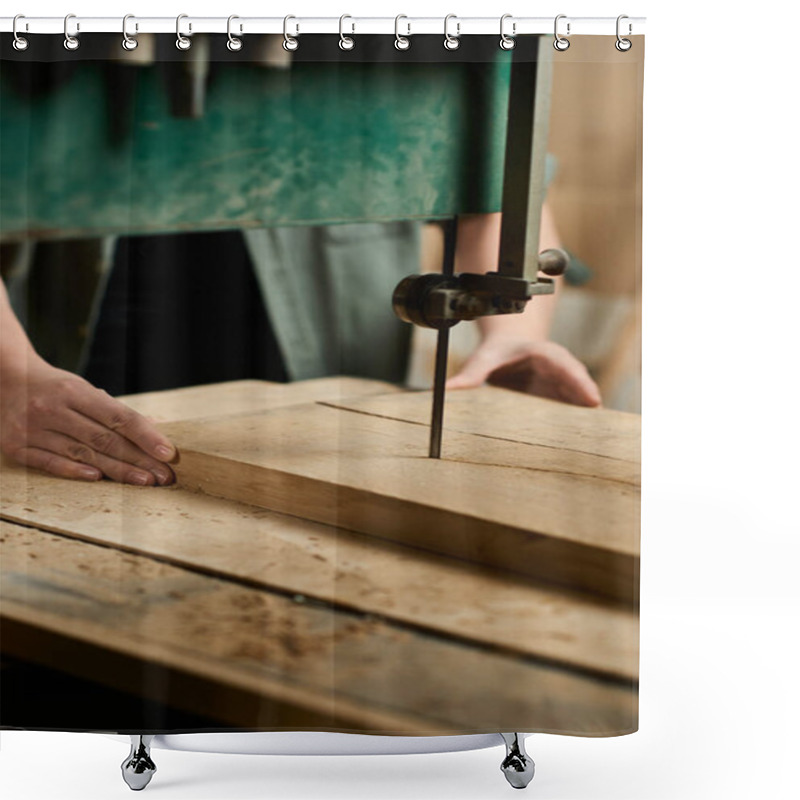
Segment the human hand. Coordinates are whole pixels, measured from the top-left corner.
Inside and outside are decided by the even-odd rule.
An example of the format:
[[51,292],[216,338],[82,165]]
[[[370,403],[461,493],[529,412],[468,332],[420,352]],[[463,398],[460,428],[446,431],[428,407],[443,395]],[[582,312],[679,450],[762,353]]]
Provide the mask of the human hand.
[[60,477],[94,481],[105,476],[116,481],[137,485],[165,485],[174,482],[174,474],[166,463],[175,457],[176,449],[150,421],[77,375],[54,367],[37,358],[29,361],[22,370],[11,374],[4,370],[0,387],[0,451],[23,465],[40,469]]
[[477,387],[485,382],[506,388],[582,406],[596,407],[601,404],[599,389],[584,365],[565,348],[553,342],[502,336],[488,336],[476,349],[458,374],[448,380],[446,387],[452,389]]

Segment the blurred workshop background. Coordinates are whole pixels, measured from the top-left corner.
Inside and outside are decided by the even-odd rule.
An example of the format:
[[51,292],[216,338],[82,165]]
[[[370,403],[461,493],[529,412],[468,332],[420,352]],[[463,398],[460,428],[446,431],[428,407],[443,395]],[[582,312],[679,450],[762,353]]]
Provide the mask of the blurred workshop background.
[[[551,338],[568,348],[587,365],[600,388],[604,407],[639,413],[641,409],[641,328],[642,60],[633,60],[611,46],[608,37],[574,37],[571,46],[555,61],[548,151],[557,159],[557,170],[547,193],[563,244],[580,265],[572,282],[562,289]],[[411,385],[419,387],[431,385],[436,332],[414,326],[415,339],[408,380]],[[473,348],[478,334],[474,323],[462,323],[451,331],[450,374],[454,373]],[[437,225],[428,225],[425,232],[423,270],[441,270],[441,232]],[[584,69],[586,61],[594,62],[594,69]]]

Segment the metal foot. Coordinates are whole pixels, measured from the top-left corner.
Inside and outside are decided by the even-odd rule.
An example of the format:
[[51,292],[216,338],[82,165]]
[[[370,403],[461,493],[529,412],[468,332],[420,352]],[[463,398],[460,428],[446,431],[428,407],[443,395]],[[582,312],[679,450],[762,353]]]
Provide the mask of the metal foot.
[[506,746],[506,756],[500,767],[510,785],[514,788],[524,789],[534,777],[535,767],[533,760],[526,754],[523,736],[518,733],[501,733]]
[[155,735],[145,735],[131,734],[131,749],[128,756],[121,765],[123,779],[132,790],[139,791],[145,788],[149,783],[157,768],[150,756],[150,745]]

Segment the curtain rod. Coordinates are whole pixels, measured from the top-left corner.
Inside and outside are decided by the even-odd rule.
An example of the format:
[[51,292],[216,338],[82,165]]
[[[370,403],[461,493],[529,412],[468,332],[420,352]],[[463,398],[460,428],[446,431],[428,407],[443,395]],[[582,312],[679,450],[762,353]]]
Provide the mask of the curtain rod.
[[[339,17],[317,17],[291,16],[286,23],[284,17],[236,17],[232,27],[236,34],[282,34],[286,31],[293,36],[304,33],[327,34],[395,34],[398,24],[400,35],[431,34],[445,34],[445,21],[444,17],[409,17],[402,15],[398,22],[395,17],[358,17],[347,15],[341,23]],[[571,17],[559,14],[558,29],[561,36],[586,35],[616,35],[618,21],[616,17]],[[461,17],[450,15],[446,29],[453,35],[500,34],[500,17]],[[550,34],[554,32],[555,17],[517,17],[506,15],[502,29],[509,35]],[[122,32],[122,17],[88,17],[69,15],[69,34]],[[176,33],[176,17],[137,17],[129,14],[125,30],[131,35],[138,33]],[[17,21],[17,34],[64,34],[65,17],[32,17],[20,16]],[[184,35],[196,33],[227,33],[229,21],[227,17],[195,17],[181,14],[180,29]],[[619,32],[622,36],[644,35],[645,17],[622,16]],[[0,17],[0,32],[13,32],[14,17]]]

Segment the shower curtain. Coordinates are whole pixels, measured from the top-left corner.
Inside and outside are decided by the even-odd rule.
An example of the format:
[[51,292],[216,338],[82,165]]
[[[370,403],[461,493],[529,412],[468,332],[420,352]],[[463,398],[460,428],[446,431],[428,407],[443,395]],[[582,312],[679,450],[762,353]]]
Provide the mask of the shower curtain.
[[[301,35],[286,49],[283,36],[196,35],[177,48],[174,35],[140,35],[129,51],[117,35],[84,34],[72,48],[59,36],[34,36],[24,51],[0,35],[0,264],[3,286],[0,350],[0,665],[0,728],[40,730],[155,732],[314,730],[415,736],[520,731],[611,737],[638,727],[640,130],[643,44],[621,53],[611,37],[574,37],[569,50],[558,50],[549,36],[520,36],[505,50],[494,36],[464,36],[449,50],[438,36],[411,36],[404,48],[391,36]],[[466,280],[466,296],[439,281],[442,271],[478,275],[502,269],[498,255],[506,238],[526,241],[530,299]],[[481,309],[451,328],[440,458],[428,458],[435,351],[455,311]],[[536,275],[537,252],[558,247],[569,257],[563,276]],[[411,276],[417,295],[395,289]]]

